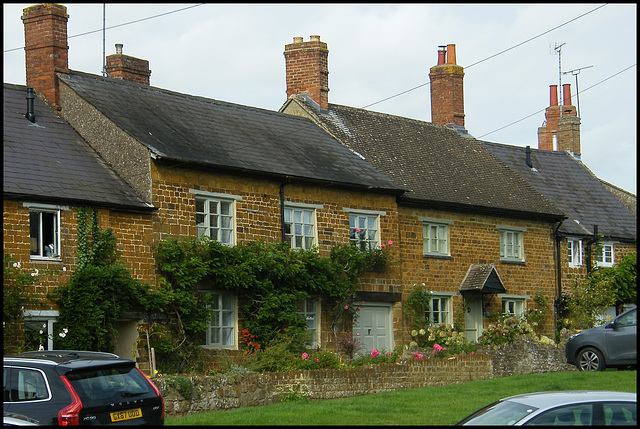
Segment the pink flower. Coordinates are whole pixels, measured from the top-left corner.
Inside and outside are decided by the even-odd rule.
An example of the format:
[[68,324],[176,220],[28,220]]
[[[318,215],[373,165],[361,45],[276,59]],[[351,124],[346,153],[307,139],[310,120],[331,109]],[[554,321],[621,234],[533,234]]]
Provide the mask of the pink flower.
[[384,248],[386,247],[385,244],[382,244],[381,247]]
[[393,241],[389,240],[391,241],[388,241],[388,244],[391,245],[393,244]]
[[319,362],[319,359],[317,358],[314,359],[316,360],[314,361]]
[[345,305],[344,309],[347,310],[348,310],[349,306],[348,308],[348,305]]
[[387,352],[386,355],[391,355],[391,352]]
[[303,353],[302,354],[302,359],[305,360],[309,358],[308,354],[305,352]]
[[413,352],[413,356],[414,355],[416,359],[421,360],[423,359],[423,355],[417,352]]
[[472,351],[471,355],[474,355],[475,353],[476,352]]
[[375,349],[374,348],[371,352],[371,357],[373,358],[377,357],[380,353]]
[[357,311],[360,311],[360,307],[357,307]]

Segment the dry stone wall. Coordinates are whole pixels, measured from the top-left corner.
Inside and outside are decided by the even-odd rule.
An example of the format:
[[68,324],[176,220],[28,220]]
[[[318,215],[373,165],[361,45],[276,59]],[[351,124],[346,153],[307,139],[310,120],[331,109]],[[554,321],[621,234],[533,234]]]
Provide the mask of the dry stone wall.
[[575,371],[575,367],[567,364],[564,355],[564,344],[552,345],[538,343],[527,337],[521,336],[513,344],[484,348],[473,355],[467,354],[439,357],[424,355],[424,360],[417,360],[409,354],[398,363],[372,365],[359,369],[339,370],[329,369],[259,374],[245,372],[224,376],[168,376],[158,377],[153,380],[164,396],[166,416],[173,417],[202,412],[210,412],[249,406],[267,405],[279,402],[289,394],[316,400],[343,398],[382,392],[461,383],[476,380],[520,374],[527,374],[560,371]]

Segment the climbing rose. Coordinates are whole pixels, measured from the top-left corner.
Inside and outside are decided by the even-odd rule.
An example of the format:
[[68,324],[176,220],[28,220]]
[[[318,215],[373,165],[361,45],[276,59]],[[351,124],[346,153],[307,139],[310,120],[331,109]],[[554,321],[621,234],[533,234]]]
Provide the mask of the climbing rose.
[[377,357],[380,353],[375,349],[374,348],[371,352],[371,357],[373,358]]

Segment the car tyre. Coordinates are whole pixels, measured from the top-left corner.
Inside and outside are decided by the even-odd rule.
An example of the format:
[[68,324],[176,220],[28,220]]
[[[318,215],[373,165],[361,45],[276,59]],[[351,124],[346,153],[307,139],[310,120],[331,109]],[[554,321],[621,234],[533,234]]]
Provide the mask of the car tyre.
[[603,355],[600,351],[592,347],[588,347],[581,350],[578,355],[577,361],[578,365],[578,369],[581,371],[605,371],[606,365]]

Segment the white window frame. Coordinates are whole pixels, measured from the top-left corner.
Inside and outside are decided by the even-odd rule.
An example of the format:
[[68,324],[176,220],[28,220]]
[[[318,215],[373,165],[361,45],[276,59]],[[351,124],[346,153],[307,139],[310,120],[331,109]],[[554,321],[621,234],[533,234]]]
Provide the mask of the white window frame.
[[380,215],[386,215],[386,212],[380,211],[360,210],[344,208],[342,209],[349,213],[349,226],[350,242],[362,251],[372,251],[381,246],[380,232]]
[[[438,292],[432,292],[429,311],[428,309],[426,316],[428,321],[434,324],[444,323],[450,325],[452,324],[451,319],[452,313],[451,309],[452,303],[452,297],[456,293]],[[438,311],[434,310],[437,305]],[[435,315],[437,315],[437,321],[435,316]]]
[[[498,294],[498,296],[501,300],[502,304],[502,312],[503,316],[508,317],[515,317],[519,319],[524,318],[526,307],[526,300],[531,298],[527,295],[518,295],[502,294]],[[509,311],[509,310],[513,309],[513,312]]]
[[[318,297],[310,297],[298,303],[298,307],[299,309],[298,314],[302,315],[305,319],[307,324],[307,330],[313,332],[313,338],[310,345],[311,348],[315,348],[319,346],[320,336],[320,317],[321,313],[320,308],[320,301]],[[313,308],[314,309],[309,309],[311,303]]]
[[[30,259],[33,260],[61,261],[61,211],[69,208],[65,206],[52,205],[24,202],[23,206],[29,208],[30,248]],[[49,227],[53,236],[51,240],[44,236],[45,230],[43,223],[43,212],[53,216],[52,223]],[[38,214],[37,225],[32,225],[32,215]],[[45,238],[49,241],[53,243],[45,243]],[[35,238],[35,250],[33,249],[34,243]],[[37,231],[33,230],[36,226]],[[36,237],[31,236],[35,233]],[[48,248],[52,245],[53,249]]]
[[318,241],[317,234],[317,216],[316,211],[322,208],[322,205],[292,203],[285,203],[284,211],[285,233],[285,239],[293,249],[300,249],[309,250],[315,247]]
[[[229,246],[234,246],[236,242],[236,201],[243,200],[241,196],[190,189],[189,192],[195,195],[196,209],[195,213],[196,221],[196,238],[200,239],[202,236],[206,236],[213,240]],[[212,213],[210,210],[212,202],[218,207],[217,213]],[[198,208],[198,202],[203,203],[203,211],[199,213]],[[223,206],[228,205],[228,213],[223,213]],[[217,225],[213,227],[211,225],[212,218],[216,220]],[[198,216],[203,216],[203,220],[201,224],[198,223]],[[228,232],[228,236],[225,240],[224,233]],[[211,236],[213,232],[216,236]]]
[[47,340],[46,344],[42,344],[44,350],[55,350],[54,342],[55,334],[56,336],[54,325],[57,321],[59,314],[59,310],[23,310],[23,314],[25,325],[25,330],[27,329],[26,325],[30,323],[38,323],[44,332],[43,333]]
[[[208,348],[231,349],[237,349],[238,335],[238,321],[237,296],[232,293],[224,291],[206,291],[205,294],[213,295],[217,302],[213,312],[210,317],[209,322],[207,326],[205,343],[202,347]],[[218,330],[218,338],[225,339],[224,330],[229,329],[232,331],[226,336],[230,338],[230,342],[225,343],[225,341],[213,342],[213,330]],[[224,308],[224,298],[232,298],[232,309]],[[217,315],[215,311],[217,309],[221,309]],[[227,314],[226,325],[224,314]],[[211,304],[207,304],[207,308],[211,308]]]
[[419,219],[423,224],[423,256],[450,256],[450,250],[449,227],[454,222],[440,219],[420,218]]
[[582,266],[583,257],[582,248],[582,240],[578,239],[574,239],[568,238],[568,259],[569,267],[576,268]]
[[522,262],[525,260],[524,245],[524,234],[527,230],[526,228],[522,228],[509,226],[504,226],[498,225],[497,228],[500,234],[500,257],[503,262]]
[[602,252],[596,256],[596,262],[598,267],[611,267],[615,264],[614,255],[614,242],[602,242]]

